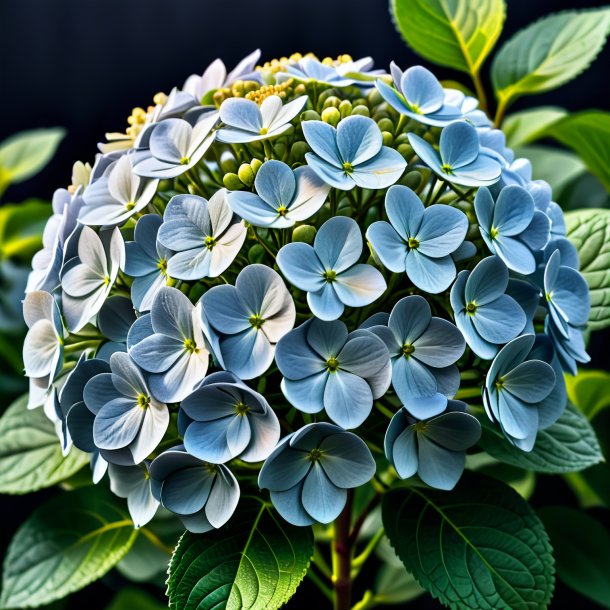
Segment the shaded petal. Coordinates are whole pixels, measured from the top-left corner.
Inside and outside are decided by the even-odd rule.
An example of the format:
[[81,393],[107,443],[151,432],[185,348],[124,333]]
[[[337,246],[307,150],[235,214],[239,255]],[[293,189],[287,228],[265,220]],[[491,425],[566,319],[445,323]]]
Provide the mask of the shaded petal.
[[329,523],[339,516],[345,505],[347,497],[347,491],[337,487],[330,481],[319,462],[315,462],[304,481],[302,493],[302,503],[307,513],[320,523]]
[[434,376],[427,367],[412,357],[400,356],[393,360],[392,383],[395,391],[403,404],[409,405],[410,400],[414,398],[431,397],[435,396],[437,392],[437,383]]
[[238,294],[234,286],[227,285],[214,286],[205,293],[202,298],[202,302],[207,316],[212,326],[221,333],[228,334],[235,334],[252,328],[248,318],[255,312],[250,312],[243,301]]
[[328,376],[327,370],[325,370],[308,377],[297,380],[291,380],[285,377],[281,383],[281,388],[286,398],[293,406],[301,411],[308,413],[319,413],[324,407],[324,393]]
[[[352,190],[356,185],[355,181],[348,175],[342,167],[338,167],[324,160],[312,153],[306,153],[305,158],[309,167],[327,184],[341,190]],[[315,121],[309,121],[302,124],[305,125]]]
[[332,166],[340,168],[343,162],[341,158],[337,144],[337,134],[335,128],[328,124],[322,121],[304,121],[301,125],[306,141],[316,155]]
[[344,305],[352,307],[362,307],[371,303],[381,296],[385,291],[387,286],[382,274],[376,269],[370,265],[366,264],[357,264],[347,270],[337,275],[336,280],[332,285],[339,299]]
[[271,160],[264,163],[257,172],[255,180],[255,187],[257,192],[261,198],[275,209],[281,206],[288,206],[292,200],[296,189],[296,179],[294,174],[288,165],[280,161],[275,160]]
[[346,118],[339,122],[336,131],[336,143],[343,162],[348,162],[354,165],[358,165],[369,160],[382,150],[383,140],[381,132],[377,124],[371,118],[355,115]]
[[417,249],[409,252],[406,258],[406,271],[407,275],[414,285],[423,290],[432,294],[437,294],[447,289],[456,277],[456,268],[452,257],[448,255],[438,258],[432,258],[422,253]]
[[453,451],[464,451],[477,443],[481,435],[481,426],[478,420],[474,416],[461,412],[449,412],[440,415],[427,422],[426,428],[423,434],[440,446]]
[[278,253],[276,261],[281,272],[291,283],[302,290],[315,292],[322,289],[326,283],[323,276],[325,270],[313,247],[307,244],[300,242],[294,242],[282,247]]
[[264,463],[259,476],[259,486],[270,491],[283,491],[292,488],[302,480],[308,473],[312,463],[308,452],[287,448],[285,447],[277,454],[270,456]]
[[502,344],[506,343],[518,335],[524,328],[527,320],[524,311],[513,298],[507,295],[503,295],[491,303],[477,308],[476,312],[472,317],[472,321],[474,326],[483,339],[495,344]]
[[510,185],[505,187],[501,190],[494,207],[493,224],[503,235],[510,236],[515,236],[520,234],[527,228],[531,221],[534,213],[534,200],[530,193],[525,189],[516,185]]
[[347,269],[356,263],[361,255],[363,246],[361,233],[358,224],[352,218],[336,216],[325,222],[317,233],[314,242],[314,249],[322,264],[326,270],[333,270],[339,273]]
[[439,446],[432,441],[427,439],[424,435],[418,435],[419,451],[419,458],[418,475],[425,483],[437,489],[448,490],[453,489],[458,481],[464,469],[465,463],[465,454],[461,452],[450,451]]
[[221,466],[219,474],[215,479],[207,502],[205,506],[205,515],[212,526],[218,529],[224,525],[232,516],[238,504],[240,493],[238,482],[226,466]]
[[433,367],[439,368],[446,367],[456,362],[463,355],[465,348],[465,340],[455,325],[446,320],[435,317],[433,317],[425,332],[414,342],[415,351],[414,356],[423,363]]
[[537,403],[545,399],[555,387],[556,380],[554,372],[551,366],[545,362],[538,360],[531,360],[521,363],[502,377],[505,389],[520,400],[529,403]]
[[252,327],[248,330],[221,339],[221,349],[226,370],[231,371],[244,380],[252,379],[261,375],[267,370],[273,361],[274,353],[274,348],[269,342],[264,333]]
[[505,293],[508,283],[508,269],[498,256],[491,256],[481,260],[467,278],[464,290],[464,296],[465,304],[474,301],[479,307],[495,300]]
[[378,221],[371,224],[367,230],[366,235],[375,253],[385,267],[395,273],[405,272],[406,258],[408,251],[407,245],[394,228],[388,222],[382,221]]
[[373,400],[371,388],[362,378],[342,370],[337,370],[336,372],[329,374],[324,393],[324,402],[327,414],[336,423],[346,429],[357,427],[363,423],[368,416],[373,406]]
[[417,447],[417,438],[415,433],[409,425],[396,439],[392,445],[390,459],[399,476],[403,479],[409,478],[416,474],[419,463]]
[[351,176],[358,187],[372,189],[384,189],[394,184],[402,175],[406,167],[407,163],[403,156],[397,151],[389,147],[383,146],[380,152],[371,159],[356,166]]
[[301,481],[293,487],[284,491],[271,491],[270,495],[274,506],[278,512],[285,520],[294,525],[301,526],[305,526],[312,525],[316,521],[304,510],[301,499],[304,481]]
[[399,341],[401,346],[406,343],[413,344],[424,332],[427,328],[432,317],[430,307],[427,301],[422,297],[417,295],[402,298],[393,308],[388,321],[388,326],[394,333]]
[[200,422],[193,422],[188,426],[184,436],[184,441],[186,449],[189,453],[201,460],[213,463],[220,464],[228,461],[236,456],[231,452],[227,444],[227,429],[230,422],[233,417],[228,417],[223,418],[210,421]]
[[342,314],[344,310],[344,306],[338,297],[331,283],[326,283],[320,291],[307,293],[307,302],[313,314],[321,320],[328,321],[332,321],[338,319]]
[[324,453],[323,459],[319,461],[327,476],[334,485],[343,489],[353,488],[363,485],[369,481],[375,473],[376,465],[370,451],[362,439],[351,433],[332,434],[320,443],[320,448]]
[[453,170],[461,168],[474,162],[477,158],[479,154],[479,139],[475,128],[469,123],[465,121],[458,121],[449,125],[442,130],[439,143],[440,152],[443,163],[448,164]]
[[463,241],[468,230],[468,220],[466,216],[461,210],[442,204],[437,204],[426,209],[420,228],[415,236],[420,243],[416,251],[431,257],[438,258],[448,255],[457,249]]
[[254,101],[243,98],[228,98],[221,104],[220,111],[220,120],[225,124],[245,131],[254,133],[258,135],[263,126],[262,117],[259,107]]

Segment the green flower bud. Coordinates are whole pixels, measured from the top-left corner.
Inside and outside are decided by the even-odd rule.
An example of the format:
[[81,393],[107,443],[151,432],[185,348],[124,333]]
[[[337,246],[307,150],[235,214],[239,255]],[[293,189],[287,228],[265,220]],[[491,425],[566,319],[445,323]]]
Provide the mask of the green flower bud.
[[393,136],[391,132],[387,131],[382,131],[383,143],[386,146],[391,146],[393,142]]
[[193,302],[197,302],[202,295],[206,290],[205,286],[201,282],[197,282],[197,283],[193,285],[188,294],[189,299]]
[[360,97],[352,101],[352,105],[354,106],[361,105],[368,107],[368,102],[366,98],[364,98]]
[[225,174],[230,173],[236,173],[238,169],[237,161],[233,155],[230,151],[224,151],[221,155],[220,161],[220,165],[221,169]]
[[370,105],[374,106],[378,105],[383,102],[383,98],[379,92],[375,87],[372,87],[367,95],[367,99]]
[[394,141],[397,146],[404,143],[408,143],[409,142],[407,133],[402,132],[395,137]]
[[297,162],[303,160],[306,153],[310,151],[310,147],[308,145],[305,141],[297,141],[292,145],[291,150],[291,156],[293,161]]
[[435,137],[431,132],[427,132],[423,135],[423,139],[428,142],[430,143],[434,143],[436,138]]
[[262,161],[256,158],[255,158],[250,162],[250,166],[255,175],[258,171],[262,165],[263,163]]
[[278,158],[282,158],[287,150],[287,146],[285,142],[279,142],[276,143],[273,147],[274,155]]
[[323,107],[325,109],[331,107],[339,108],[341,101],[338,97],[334,96],[329,96],[324,100]]
[[392,134],[393,134],[395,130],[395,126],[393,122],[393,121],[388,118],[382,118],[378,123],[379,129],[382,131],[386,131]]
[[298,96],[304,95],[307,92],[306,87],[303,83],[299,83],[295,88],[294,90],[294,94]]
[[318,110],[322,110],[324,107],[324,102],[330,97],[337,97],[338,95],[342,95],[344,94],[335,88],[331,88],[324,91],[319,95],[318,100]]
[[256,81],[250,81],[244,81],[243,83],[244,93],[246,94],[253,91],[260,89],[260,83]]
[[322,120],[327,123],[333,126],[337,125],[341,118],[341,115],[338,109],[332,106],[324,109],[321,115]]
[[231,86],[231,90],[234,96],[236,96],[240,97],[246,94],[245,90],[244,81],[240,80],[238,80]]
[[341,118],[344,118],[351,115],[353,107],[351,102],[348,100],[343,100],[340,104],[338,108],[340,112],[341,116]]
[[302,242],[312,244],[314,240],[317,231],[315,227],[311,225],[300,225],[302,226],[295,227],[292,233],[292,242]]
[[399,182],[405,186],[415,190],[419,187],[422,181],[422,176],[420,172],[415,170],[408,172],[401,178]]
[[263,262],[265,258],[266,254],[265,250],[264,250],[263,246],[257,243],[250,248],[248,252],[248,259],[250,263],[254,264]]
[[412,155],[413,157],[414,152],[412,148],[409,143],[402,143],[397,146],[397,150],[405,159],[409,159]]
[[378,124],[382,119],[386,118],[390,118],[388,112],[382,109],[378,109],[373,115],[372,117]]
[[300,116],[300,120],[302,121],[315,120],[321,120],[321,117],[319,113],[314,110],[307,110],[303,112],[302,112]]
[[244,163],[239,167],[238,174],[239,179],[247,186],[250,187],[254,182],[255,175],[253,170],[249,163]]
[[351,114],[354,115],[358,115],[368,117],[370,117],[370,112],[368,107],[364,105],[356,105],[353,109]]
[[224,175],[223,179],[223,183],[225,187],[229,190],[233,191],[242,189],[244,185],[241,181],[237,174],[231,172]]

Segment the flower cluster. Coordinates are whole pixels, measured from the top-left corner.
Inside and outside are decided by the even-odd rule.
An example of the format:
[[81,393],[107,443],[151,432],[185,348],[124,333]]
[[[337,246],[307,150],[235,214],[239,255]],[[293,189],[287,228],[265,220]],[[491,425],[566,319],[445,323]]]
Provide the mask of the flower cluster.
[[328,523],[340,515],[349,490],[377,479],[418,477],[428,486],[451,490],[464,470],[466,452],[478,442],[485,413],[515,447],[530,452],[538,431],[555,423],[567,403],[563,375],[588,359],[582,337],[589,313],[589,293],[574,249],[566,239],[564,218],[546,183],[532,180],[529,162],[518,161],[472,97],[445,87],[424,67],[375,71],[369,58],[328,60],[299,55],[257,66],[260,52],[254,52],[229,73],[218,59],[201,76],[193,75],[147,110],[137,109],[125,134],[111,134],[80,184],[57,191],[42,250],[35,258],[23,308],[29,330],[24,347],[25,371],[30,380],[29,408],[43,407],[56,428],[65,454],[73,445],[89,454],[95,483],[108,474],[112,491],[126,499],[136,527],[147,523],[160,505],[176,514],[190,531],[204,532],[228,522],[242,494],[268,491],[278,512],[292,524]]

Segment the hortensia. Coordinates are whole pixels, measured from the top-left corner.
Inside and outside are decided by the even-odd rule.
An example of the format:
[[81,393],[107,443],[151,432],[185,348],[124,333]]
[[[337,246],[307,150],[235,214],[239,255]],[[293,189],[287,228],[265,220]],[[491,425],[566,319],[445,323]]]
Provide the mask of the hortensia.
[[[31,275],[23,313],[29,329],[24,348],[25,371],[31,387],[28,409],[42,409],[55,426],[64,454],[88,452],[96,488],[70,492],[84,497],[109,487],[122,522],[143,531],[143,539],[167,548],[154,524],[181,523],[185,529],[170,562],[168,595],[173,608],[277,608],[292,594],[309,567],[312,582],[342,598],[355,548],[363,552],[350,568],[357,572],[383,534],[375,507],[389,489],[410,489],[413,504],[423,498],[450,498],[466,467],[472,470],[483,453],[482,426],[506,454],[533,452],[538,435],[554,425],[567,407],[564,374],[588,359],[582,338],[590,307],[588,286],[576,267],[557,205],[538,206],[532,193],[547,186],[533,180],[527,160],[515,171],[512,150],[491,145],[504,139],[474,100],[444,86],[422,66],[373,70],[372,61],[292,56],[257,66],[257,52],[229,74],[220,61],[147,109],[133,111],[127,132],[101,144],[87,182],[71,189],[63,214],[76,218]],[[334,577],[325,558],[330,543]]]

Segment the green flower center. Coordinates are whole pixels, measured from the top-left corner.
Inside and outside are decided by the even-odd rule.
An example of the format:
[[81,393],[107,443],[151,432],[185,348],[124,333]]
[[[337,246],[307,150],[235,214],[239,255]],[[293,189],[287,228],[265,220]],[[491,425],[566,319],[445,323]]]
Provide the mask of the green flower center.
[[321,459],[323,455],[323,451],[317,448],[315,448],[309,452],[309,457],[310,461],[315,463]]
[[188,157],[183,157],[180,159],[180,163],[181,165],[185,165],[189,164],[190,160],[190,158]]
[[446,174],[452,175],[453,173],[452,167],[448,164],[447,165],[446,163],[441,165],[441,171]]
[[210,474],[215,475],[218,471],[218,466],[215,464],[213,464],[206,462],[203,465],[204,470]]
[[466,312],[470,315],[474,315],[476,312],[478,307],[476,303],[477,302],[471,301],[466,306]]
[[107,274],[103,279],[105,286],[108,286],[110,283],[110,278]]
[[345,162],[342,166],[346,174],[351,174],[353,171],[353,165],[349,162]]
[[328,270],[324,272],[323,276],[325,280],[329,283],[331,283],[336,280],[337,273],[333,270]]
[[184,342],[184,347],[186,351],[192,354],[195,353],[199,353],[199,349],[196,344],[192,339],[186,339]]
[[209,250],[212,250],[215,245],[216,245],[217,241],[215,237],[211,236],[206,236],[204,242],[205,247]]
[[420,433],[424,431],[427,427],[427,422],[425,421],[421,421],[414,424],[413,425],[413,430],[418,433]]
[[423,113],[420,107],[416,104],[409,103],[410,108],[413,113],[418,114],[423,114]]
[[281,205],[277,208],[277,212],[280,217],[282,217],[286,216],[288,209],[286,206],[282,205]]
[[235,405],[235,411],[238,416],[242,416],[246,415],[249,411],[250,410],[248,405],[240,401]]
[[150,405],[150,397],[144,394],[139,394],[137,398],[137,402],[139,407],[144,410]]
[[415,347],[411,344],[404,344],[402,347],[402,353],[406,358],[410,357],[410,355],[414,353],[415,349]]
[[552,302],[553,297],[553,293],[551,292],[546,292],[545,295],[545,297],[548,302]]
[[408,247],[411,249],[417,249],[420,244],[420,242],[415,238],[410,237],[408,240]]
[[266,135],[268,132],[268,128],[264,127],[260,129],[259,134],[260,135]]
[[335,372],[337,371],[339,367],[339,363],[337,359],[335,357],[331,357],[326,361],[327,369],[328,372]]
[[495,385],[496,389],[499,391],[503,390],[505,387],[505,382],[503,378],[501,377],[496,380]]
[[135,206],[135,202],[131,201],[130,201],[125,204],[125,207],[127,211],[131,211]]
[[490,235],[491,239],[496,239],[499,233],[499,229],[495,227],[492,227],[490,231]]
[[167,260],[162,258],[158,261],[157,266],[161,272],[165,277],[167,274]]
[[249,323],[256,329],[260,329],[264,323],[264,321],[260,315],[261,314],[252,314],[249,319]]

